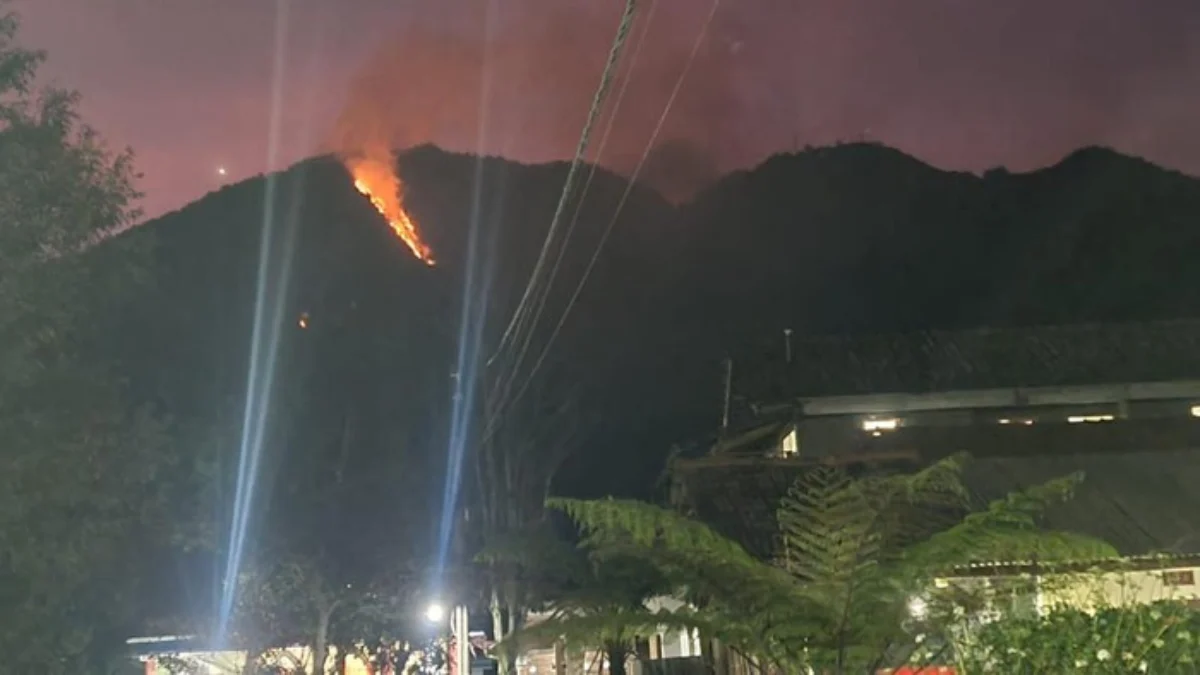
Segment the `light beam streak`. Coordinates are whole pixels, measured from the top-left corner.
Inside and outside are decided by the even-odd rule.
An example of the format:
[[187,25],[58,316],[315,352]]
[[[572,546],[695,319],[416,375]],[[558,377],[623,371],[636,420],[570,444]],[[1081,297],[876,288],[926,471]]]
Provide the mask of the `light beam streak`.
[[496,22],[495,0],[488,0],[484,28],[485,36],[481,79],[474,180],[464,277],[463,299],[461,311],[454,395],[449,434],[447,464],[440,525],[438,531],[436,571],[440,578],[445,566],[456,516],[463,464],[474,409],[483,326],[486,320],[493,253],[492,247],[488,246],[485,269],[479,274],[479,226],[491,85],[491,76],[486,45],[491,45]]
[[[276,220],[275,206],[278,189],[278,175],[268,172],[263,207],[263,221],[247,383],[247,390],[240,443],[233,512],[231,522],[225,569],[217,618],[216,643],[221,644],[226,638],[236,598],[238,578],[243,558],[247,528],[251,511],[266,428],[285,303],[284,299],[291,269],[294,229],[287,232],[278,252],[281,257],[277,270],[273,272]],[[272,94],[268,133],[267,171],[274,170],[279,153],[286,68],[288,0],[276,0]]]

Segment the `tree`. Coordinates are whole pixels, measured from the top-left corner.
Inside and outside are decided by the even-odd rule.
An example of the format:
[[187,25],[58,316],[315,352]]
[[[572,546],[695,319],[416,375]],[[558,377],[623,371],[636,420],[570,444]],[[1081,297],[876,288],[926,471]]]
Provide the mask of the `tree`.
[[[588,419],[580,411],[578,387],[563,387],[553,391],[544,376],[534,382],[525,398],[507,409],[488,408],[483,418],[483,437],[475,453],[472,475],[474,489],[467,508],[475,514],[469,534],[476,562],[481,563],[488,587],[487,601],[495,639],[499,642],[519,629],[535,595],[522,572],[523,561],[489,555],[490,551],[539,530],[545,523],[545,503],[553,477],[563,462],[578,445],[581,434],[587,429]],[[501,672],[507,675],[516,664],[502,651],[497,654]]]
[[[688,606],[676,612],[609,613],[586,620],[607,630],[657,631],[659,626],[681,626],[719,640],[760,665],[797,673],[808,666],[824,673],[873,672],[876,668],[908,662],[932,617],[914,618],[909,604],[928,590],[935,574],[949,565],[1004,555],[1052,560],[1116,555],[1110,546],[1085,537],[1041,530],[1036,520],[1048,505],[1068,498],[1083,476],[1074,475],[1010,495],[963,517],[967,494],[960,478],[964,457],[951,457],[914,474],[852,477],[840,468],[818,467],[799,478],[778,508],[780,555],[765,563],[705,525],[663,508],[632,501],[553,500],[552,505],[567,512],[586,532],[585,544],[595,558],[634,557],[654,567]],[[546,631],[577,631],[580,619],[565,615]]]
[[[269,551],[247,562],[238,581],[238,592],[230,642],[247,651],[246,673],[256,673],[266,666],[281,666],[299,673],[315,675],[342,673],[345,660],[352,655],[368,661],[386,659],[402,665],[425,628],[416,624],[413,609],[417,604],[420,583],[425,575],[418,570],[402,571],[390,578],[379,578],[369,585],[339,583],[336,569],[329,561],[277,551]],[[305,646],[305,660],[301,663],[286,648]]]
[[578,546],[557,535],[543,522],[523,532],[507,536],[480,555],[480,561],[495,566],[504,566],[518,579],[526,593],[521,605],[542,616],[539,621],[510,635],[500,650],[507,655],[521,651],[522,645],[559,641],[570,647],[597,648],[605,652],[611,675],[623,675],[628,657],[642,657],[638,650],[642,634],[619,622],[604,623],[606,617],[643,614],[646,603],[653,597],[669,590],[655,568],[634,557],[591,558]]
[[[267,465],[271,488],[257,508],[254,541],[240,567],[228,641],[253,653],[249,666],[269,665],[274,654],[284,647],[305,646],[306,661],[285,666],[313,675],[334,672],[349,654],[369,658],[404,659],[408,645],[429,629],[420,619],[421,593],[428,578],[426,533],[427,473],[404,444],[391,437],[361,439],[351,396],[343,398],[344,408],[322,410],[311,404],[310,392],[325,390],[313,385],[311,374],[295,368],[281,398],[291,417],[302,416],[314,424],[284,431]],[[371,452],[382,445],[388,453]]]
[[33,90],[32,84],[43,54],[16,46],[17,17],[0,2],[0,439],[0,615],[7,617],[0,641],[5,657],[0,672],[105,672],[116,667],[135,618],[134,606],[139,588],[138,547],[151,548],[172,534],[163,518],[175,463],[165,440],[163,425],[149,411],[132,408],[111,366],[95,356],[96,329],[145,276],[143,243],[107,242],[101,252],[83,251],[107,234],[130,226],[137,218],[131,154],[110,154],[95,131],[78,120],[75,94],[57,89]]

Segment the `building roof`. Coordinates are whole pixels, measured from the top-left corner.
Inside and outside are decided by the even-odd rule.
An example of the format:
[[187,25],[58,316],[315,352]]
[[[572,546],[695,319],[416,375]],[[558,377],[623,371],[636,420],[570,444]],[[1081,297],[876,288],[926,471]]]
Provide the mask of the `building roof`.
[[714,453],[755,454],[759,455],[766,454],[778,446],[782,438],[790,429],[793,425],[788,421],[777,421],[763,422],[732,434],[720,435],[710,451]]
[[859,337],[792,337],[790,363],[786,361],[784,337],[774,338],[768,346],[735,362],[734,391],[749,401],[775,401],[798,398],[862,394],[943,392],[967,390],[1065,386],[1131,382],[1157,382],[1200,378],[1200,320],[1179,320],[1130,324],[1096,324],[926,332]]
[[914,468],[920,459],[914,454],[880,455],[851,455],[817,460],[750,456],[739,453],[730,453],[691,460],[676,460],[672,466],[672,502],[725,536],[739,542],[751,553],[761,558],[769,558],[776,552],[776,514],[780,501],[793,482],[807,470],[823,465],[840,465],[853,472],[866,471],[879,468]]
[[955,567],[948,571],[948,576],[958,577],[993,576],[1011,576],[1035,573],[1063,574],[1088,571],[1122,572],[1135,571],[1154,571],[1200,567],[1200,554],[1172,554],[1168,553],[1093,560],[1084,560],[1046,563],[1031,560],[993,561],[973,563]]
[[805,416],[856,414],[877,414],[900,415],[907,413],[949,410],[1095,405],[1150,401],[1189,400],[1200,401],[1200,380],[1176,380],[1164,382],[1143,382],[963,390],[940,392],[870,394],[816,397],[801,399],[796,406]]
[[754,404],[734,413],[738,424],[703,457],[680,458],[673,463],[674,497],[723,533],[743,542],[754,553],[767,556],[774,550],[776,506],[800,473],[820,463],[841,462],[856,471],[914,469],[950,452],[968,451],[975,456],[964,477],[980,504],[1014,490],[1081,470],[1087,476],[1075,499],[1049,512],[1047,526],[1101,537],[1127,556],[1159,551],[1200,554],[1200,480],[1200,421],[1184,412],[1175,420],[1123,420],[1113,426],[1040,424],[1025,431],[1003,427],[915,428],[875,439],[857,435],[826,457],[806,456],[802,438],[799,458],[762,458],[759,446],[776,438],[793,420],[822,415],[891,414],[928,410],[1091,404],[1136,400],[1189,399],[1200,394],[1200,319],[1130,324],[1099,324],[927,332],[863,337],[793,337],[788,348],[780,335],[769,348],[734,365],[734,391],[739,401]]
[[[979,507],[1010,492],[1082,470],[1086,477],[1073,499],[1048,511],[1045,524],[1048,528],[1085,534],[1105,540],[1124,555],[1140,555],[1156,552],[1200,554],[1200,476],[1200,449],[1166,449],[1137,452],[1081,453],[978,458],[968,463],[963,478]],[[743,544],[751,552],[764,558],[775,552],[777,507],[789,486],[806,471],[822,463],[839,462],[856,471],[913,469],[927,462],[914,452],[906,454],[898,450],[887,453],[863,453],[833,458],[798,460],[716,456],[675,462],[673,499],[719,531]]]

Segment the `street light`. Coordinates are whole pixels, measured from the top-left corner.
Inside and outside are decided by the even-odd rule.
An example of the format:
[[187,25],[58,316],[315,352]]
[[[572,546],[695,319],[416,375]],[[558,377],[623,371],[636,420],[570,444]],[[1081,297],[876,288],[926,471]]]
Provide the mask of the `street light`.
[[[461,605],[456,605],[449,619],[450,633],[454,640],[453,662],[457,665],[457,675],[466,675],[470,674],[469,623],[469,614],[467,608]],[[444,625],[448,617],[445,605],[435,602],[427,606],[425,613],[426,620],[439,626]]]
[[440,624],[446,620],[446,611],[444,606],[436,602],[430,604],[425,611],[425,618],[431,623]]

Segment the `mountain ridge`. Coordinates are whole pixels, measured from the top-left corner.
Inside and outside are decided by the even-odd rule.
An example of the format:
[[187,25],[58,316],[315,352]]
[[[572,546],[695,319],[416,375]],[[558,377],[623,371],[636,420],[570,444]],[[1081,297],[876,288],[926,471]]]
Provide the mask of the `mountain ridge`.
[[[908,351],[872,336],[910,332],[1187,318],[1200,314],[1200,273],[1188,255],[1199,248],[1200,181],[1106,150],[1084,150],[1051,167],[1027,173],[943,171],[893,149],[871,144],[852,144],[774,156],[752,169],[724,176],[684,204],[674,205],[647,188],[636,187],[540,370],[514,411],[538,444],[565,444],[573,451],[550,487],[556,495],[650,497],[673,445],[706,438],[721,424],[727,357],[733,362],[736,403],[756,392],[790,391],[755,379],[775,377],[785,328],[822,377],[808,394],[855,390],[831,371],[881,373],[868,386],[909,386],[931,355],[923,343]],[[484,357],[490,356],[526,284],[561,193],[567,163],[530,166],[423,147],[399,156],[407,203],[440,263],[430,268],[411,256],[332,157],[312,158],[272,176],[273,229],[261,268],[267,177],[239,182],[91,249],[120,265],[123,241],[151,249],[153,284],[100,316],[98,353],[128,381],[130,397],[170,420],[172,441],[199,466],[212,465],[211,511],[217,524],[231,522],[233,467],[239,466],[257,291],[265,268],[267,310],[282,317],[254,510],[255,547],[280,536],[308,552],[354,552],[339,562],[357,575],[400,547],[425,546],[441,513],[469,236],[474,226],[480,255],[475,269],[487,291]],[[597,172],[515,387],[523,387],[628,185],[611,172]],[[179,595],[187,614],[203,615],[212,599],[209,578],[221,565],[220,553],[163,554],[163,596]],[[811,335],[843,335],[866,339],[824,340],[822,350],[798,342]],[[987,362],[993,343],[978,340],[973,355]],[[1137,350],[1156,350],[1155,338],[1135,337]],[[962,347],[948,338],[937,343],[958,357]],[[1125,342],[1105,349],[1110,362]],[[464,477],[464,498],[477,487]]]
[[[1186,259],[1200,239],[1186,223],[1200,213],[1200,181],[1109,150],[1081,149],[1054,166],[1023,173],[946,172],[884,145],[856,143],[772,156],[754,168],[726,175],[685,203],[675,207],[648,188],[636,186],[548,358],[539,390],[582,389],[582,405],[611,421],[605,434],[590,434],[569,489],[578,492],[641,492],[671,443],[715,425],[720,403],[721,359],[786,328],[798,334],[883,333],[911,330],[1187,317],[1200,306],[1200,282]],[[290,359],[279,386],[295,398],[276,424],[288,438],[320,435],[291,429],[333,425],[353,407],[375,441],[398,433],[422,448],[444,444],[468,233],[476,222],[490,299],[484,345],[494,345],[522,292],[561,192],[567,162],[528,165],[421,146],[398,157],[408,205],[440,262],[430,269],[408,255],[332,157],[312,158],[274,176],[278,235],[295,238],[292,280],[285,294],[280,358]],[[132,300],[131,319],[155,328],[137,341],[113,340],[137,393],[175,416],[207,419],[243,398],[267,180],[261,177],[226,187],[129,233],[155,240],[156,293]],[[540,353],[611,219],[626,182],[612,172],[598,171],[524,367]],[[608,477],[588,470],[614,447],[623,448]]]

